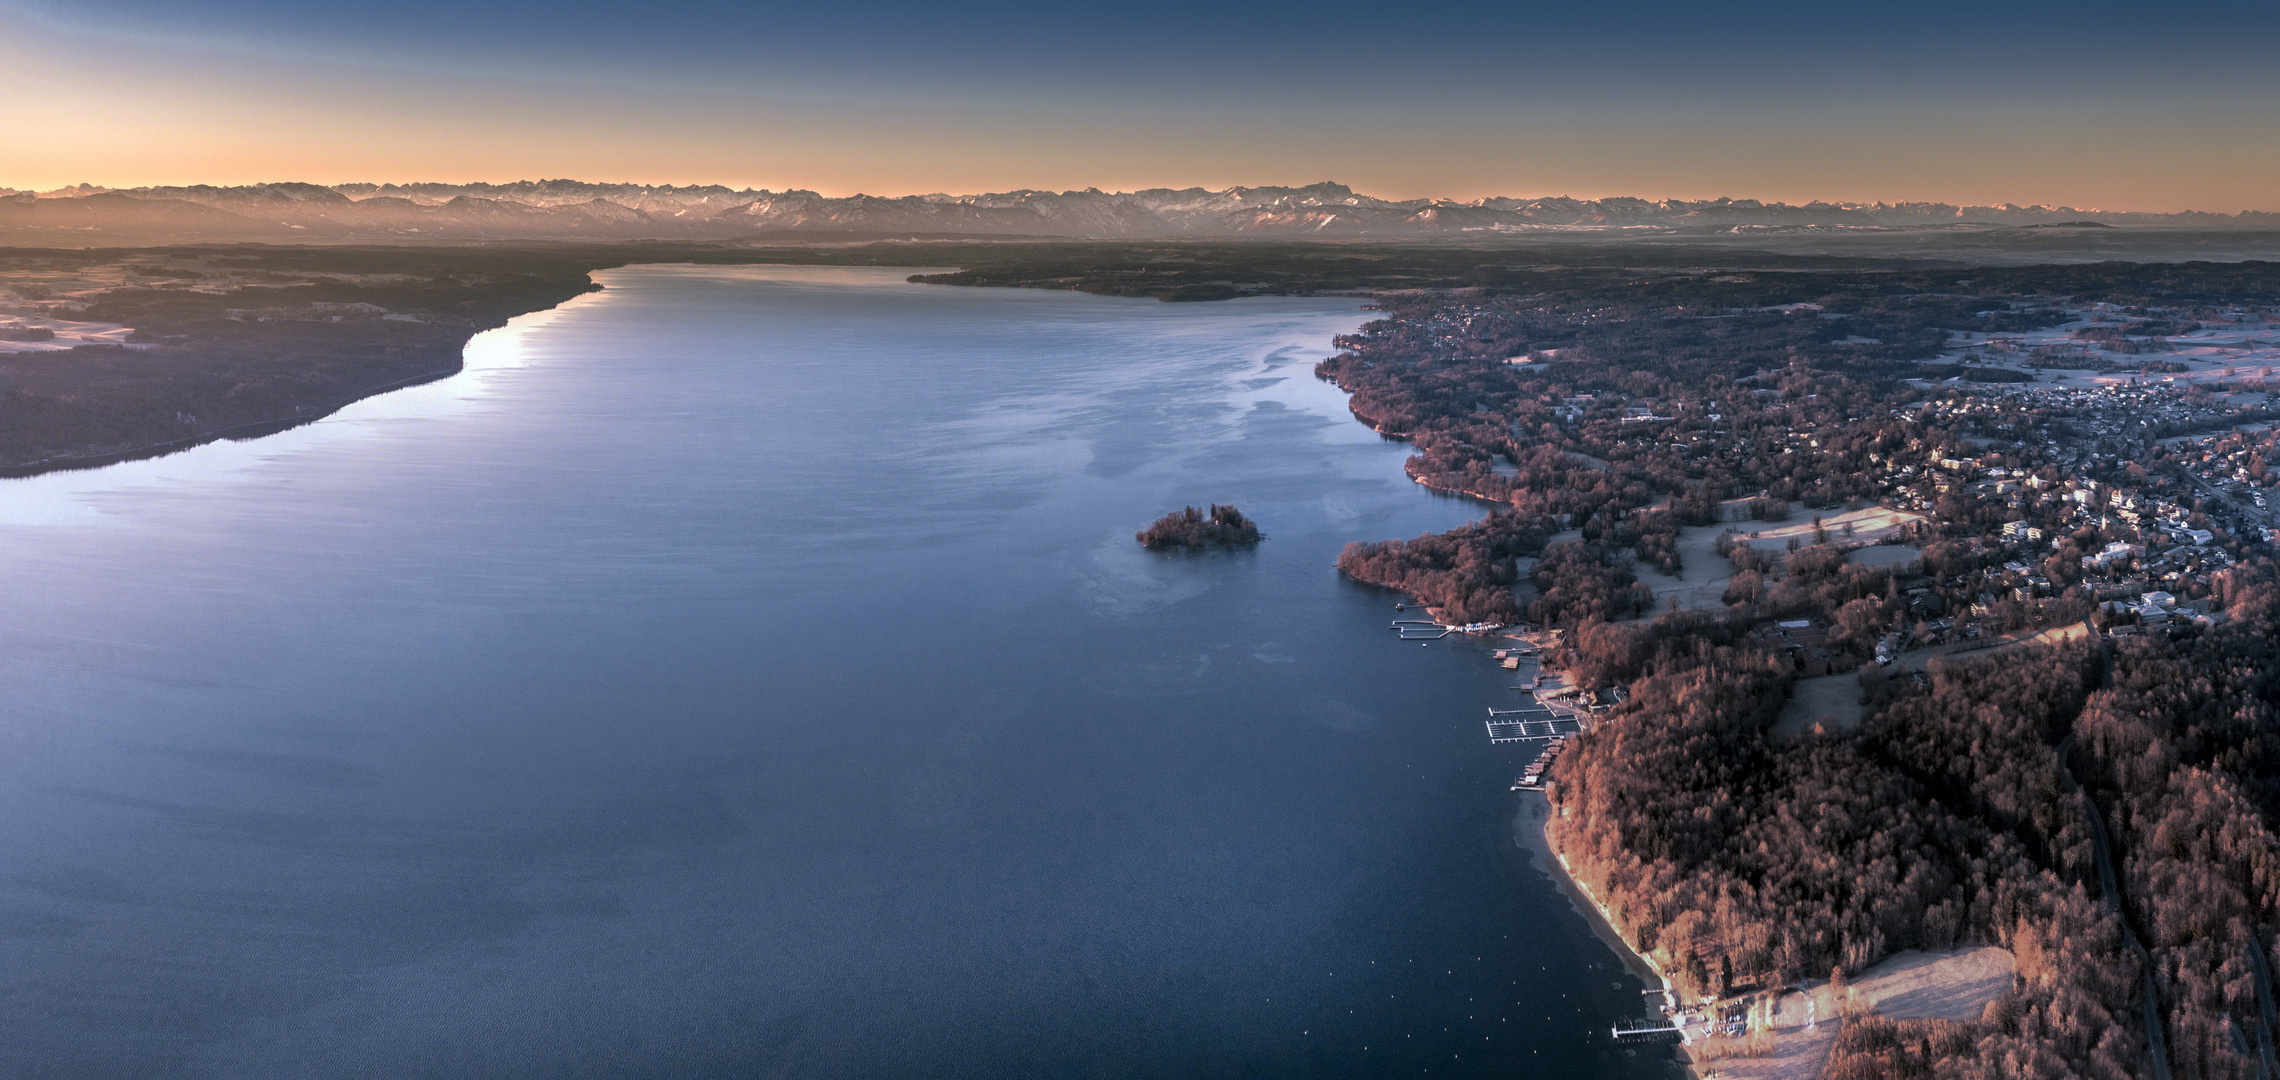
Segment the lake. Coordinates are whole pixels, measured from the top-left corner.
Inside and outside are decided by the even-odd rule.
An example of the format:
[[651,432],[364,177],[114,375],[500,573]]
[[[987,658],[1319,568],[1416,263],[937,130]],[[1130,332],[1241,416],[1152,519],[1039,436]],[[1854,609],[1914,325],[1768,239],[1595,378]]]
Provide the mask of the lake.
[[[0,482],[5,683],[0,1073],[31,1077],[736,1077],[1657,1075],[1668,1066],[1607,1042],[1607,1023],[1638,1012],[1640,988],[1513,842],[1511,781],[1532,752],[1486,742],[1485,710],[1516,698],[1481,644],[1394,642],[1391,594],[1342,580],[1332,566],[1343,543],[1445,530],[1480,512],[1407,481],[1404,449],[1359,425],[1311,366],[1369,316],[1354,299],[1253,299],[1205,305],[906,284],[907,269],[645,267],[596,274],[607,289],[476,338],[463,375],[369,399],[295,431],[96,470]],[[1235,502],[1269,535],[1256,549],[1193,554],[1142,551],[1132,533],[1168,509]]]

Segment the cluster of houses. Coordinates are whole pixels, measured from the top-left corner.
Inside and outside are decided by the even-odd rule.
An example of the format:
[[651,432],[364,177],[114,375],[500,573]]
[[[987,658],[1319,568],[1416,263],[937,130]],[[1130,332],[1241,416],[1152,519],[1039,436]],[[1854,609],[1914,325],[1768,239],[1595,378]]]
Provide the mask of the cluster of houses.
[[[2102,602],[2101,608],[2110,619],[2120,616],[2134,616],[2137,626],[2154,626],[2176,621],[2208,625],[2214,622],[2206,600],[2194,601],[2183,604],[2171,593],[2161,590],[2152,590],[2133,596],[2127,596]],[[2130,626],[2115,626],[2114,633],[2121,634],[2135,632]]]

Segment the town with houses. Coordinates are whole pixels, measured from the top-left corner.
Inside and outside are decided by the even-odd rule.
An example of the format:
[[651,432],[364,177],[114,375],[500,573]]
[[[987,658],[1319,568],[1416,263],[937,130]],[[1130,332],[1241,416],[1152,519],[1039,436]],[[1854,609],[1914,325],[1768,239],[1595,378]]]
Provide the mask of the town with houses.
[[[1881,636],[1876,655],[1885,664],[1905,649],[1994,636],[2048,620],[2050,605],[2073,589],[2123,635],[2175,619],[2208,621],[2210,580],[2243,548],[2266,550],[2280,537],[2266,488],[2280,483],[2273,432],[2280,401],[2269,381],[2280,365],[2280,323],[2260,311],[2195,312],[2194,331],[2168,339],[2109,333],[2117,321],[2156,319],[2175,326],[2175,313],[2089,305],[2039,334],[1953,334],[1945,360],[1974,369],[1957,376],[1903,380],[1908,400],[1888,410],[1890,420],[1954,436],[1952,448],[1919,438],[1864,454],[1873,490],[1821,508],[1847,547],[1908,541],[1906,562],[1885,564],[1921,572],[1921,546],[1944,540],[1966,544],[1990,564],[1955,577],[1925,578],[1905,590],[1915,622]],[[1713,453],[1735,437],[1716,401],[1700,405],[1606,393],[1561,395],[1548,412],[1571,432],[1597,418],[1613,420],[1615,445],[1662,439],[1689,456]],[[1423,324],[1434,343],[1455,348],[1487,315],[1446,307]],[[1827,433],[1810,426],[1785,425],[1777,435],[1790,451],[1820,450]],[[1743,520],[1770,496],[1724,500],[1721,519]],[[1511,364],[1556,370],[1564,350],[1549,349],[1514,358]],[[1729,525],[1718,534],[1794,540],[1795,530],[1776,534]],[[1878,521],[1874,536],[1851,527],[1866,507]],[[1609,467],[1602,457],[1570,452],[1598,469]],[[1780,390],[1759,388],[1756,399],[1780,398]]]

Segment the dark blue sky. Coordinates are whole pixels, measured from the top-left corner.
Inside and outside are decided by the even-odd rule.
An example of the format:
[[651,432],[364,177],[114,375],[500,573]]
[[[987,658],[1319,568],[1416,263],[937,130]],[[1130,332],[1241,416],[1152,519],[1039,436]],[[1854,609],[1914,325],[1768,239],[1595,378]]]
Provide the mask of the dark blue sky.
[[[1142,5],[938,4],[551,3],[412,0],[384,5],[31,0],[20,8],[62,26],[449,66],[581,64],[611,72],[672,78],[753,76],[756,68],[814,76],[856,73],[892,79],[920,77],[1082,94],[1178,91],[1177,79],[1220,88],[1266,89],[1291,78],[1314,90],[1403,84],[1412,93],[1453,85],[1527,85],[1533,72],[1629,77],[1659,84],[1709,72],[1748,82],[1786,75],[1853,75],[1870,81],[1943,72],[2009,82],[2007,74],[2135,84],[2162,70],[2182,75],[2211,62],[2269,60],[2280,41],[2280,6],[2223,0],[2169,4],[1936,2],[1901,5],[1634,3],[1625,4],[1233,5],[1184,2]],[[2090,78],[2083,63],[2120,66]]]
[[[330,179],[401,179],[458,163],[466,179],[559,173],[876,190],[1301,182],[1331,176],[1397,195],[1553,194],[1964,199],[2241,208],[2275,187],[2273,140],[2242,137],[2280,104],[2280,5],[2213,0],[2167,5],[2069,3],[1859,5],[1646,3],[1538,5],[823,5],[402,2],[388,5],[0,0],[0,26],[51,63],[31,84],[97,68],[84,93],[100,119],[138,94],[165,113],[196,101],[230,160]],[[346,109],[364,125],[363,138],[280,139]],[[121,138],[182,142],[180,123],[154,135],[129,110]],[[183,154],[175,169],[224,164]]]

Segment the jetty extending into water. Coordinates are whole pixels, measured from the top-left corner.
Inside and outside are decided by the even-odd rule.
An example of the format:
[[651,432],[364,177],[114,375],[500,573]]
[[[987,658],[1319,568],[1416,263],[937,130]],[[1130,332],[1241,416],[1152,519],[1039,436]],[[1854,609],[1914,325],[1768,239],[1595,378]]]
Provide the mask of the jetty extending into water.
[[1389,626],[1397,632],[1401,640],[1436,640],[1452,634],[1486,634],[1502,628],[1502,624],[1487,623],[1445,624],[1430,620],[1395,619]]

